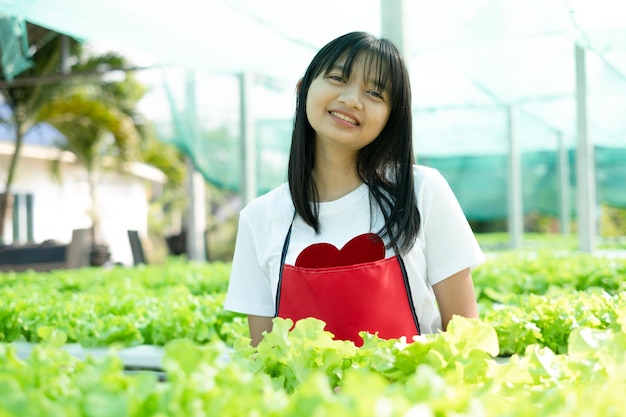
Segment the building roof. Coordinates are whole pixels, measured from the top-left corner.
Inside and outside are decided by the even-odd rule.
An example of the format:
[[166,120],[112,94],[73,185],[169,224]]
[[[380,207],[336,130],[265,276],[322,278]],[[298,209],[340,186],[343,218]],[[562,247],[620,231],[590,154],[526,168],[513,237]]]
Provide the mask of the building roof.
[[[24,134],[24,145],[21,151],[21,157],[34,159],[57,160],[73,164],[76,160],[75,154],[62,150],[59,145],[63,144],[66,140],[64,135],[48,123],[43,122],[35,125]],[[7,103],[0,103],[0,155],[10,155],[14,152],[15,132],[15,128],[12,124],[7,122],[10,119],[11,111]],[[156,168],[142,163],[134,162],[128,165],[128,170],[133,175],[157,183],[166,183],[165,173]]]
[[[65,143],[66,139],[64,135],[48,123],[38,123],[28,130],[23,139],[25,144],[44,146],[56,146]],[[11,115],[11,110],[9,105],[5,102],[0,102],[0,142],[15,142],[16,135],[14,126],[9,122]]]

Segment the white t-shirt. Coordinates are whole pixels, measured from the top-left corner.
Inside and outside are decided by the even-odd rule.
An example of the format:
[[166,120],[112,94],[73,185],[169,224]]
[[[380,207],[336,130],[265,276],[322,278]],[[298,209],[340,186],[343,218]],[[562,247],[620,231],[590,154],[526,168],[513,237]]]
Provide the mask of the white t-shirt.
[[[370,216],[370,199],[368,189],[364,184],[340,199],[319,204],[319,215],[321,230],[319,235],[298,216],[294,217],[294,209],[287,183],[250,202],[241,212],[230,280],[224,309],[245,314],[272,317],[276,314],[275,302],[279,276],[282,248],[293,218],[293,229],[285,263],[294,265],[295,260],[302,250],[314,243],[329,243],[341,249],[349,240],[364,233],[380,231],[382,223],[382,215],[374,203],[374,213]],[[472,268],[484,261],[484,256],[455,196],[444,178],[436,169],[415,165],[413,170],[418,209],[421,216],[420,230],[414,247],[402,257],[406,267],[416,312],[422,333],[433,333],[442,328],[441,317],[435,301],[432,285],[466,268]],[[395,256],[393,250],[388,250],[386,256]]]

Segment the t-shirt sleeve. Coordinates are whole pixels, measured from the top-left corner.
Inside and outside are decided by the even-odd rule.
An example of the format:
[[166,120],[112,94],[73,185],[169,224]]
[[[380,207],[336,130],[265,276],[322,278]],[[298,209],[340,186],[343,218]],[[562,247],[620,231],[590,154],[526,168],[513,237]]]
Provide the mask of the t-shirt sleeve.
[[275,311],[269,273],[262,268],[258,253],[259,243],[254,241],[259,237],[253,231],[243,211],[240,215],[235,248],[230,278],[224,306],[226,310],[240,313],[270,317],[274,315]]
[[422,185],[421,194],[418,198],[422,220],[428,281],[433,285],[454,274],[466,268],[473,268],[483,262],[485,258],[459,203],[448,183],[438,170],[431,169],[430,173]]

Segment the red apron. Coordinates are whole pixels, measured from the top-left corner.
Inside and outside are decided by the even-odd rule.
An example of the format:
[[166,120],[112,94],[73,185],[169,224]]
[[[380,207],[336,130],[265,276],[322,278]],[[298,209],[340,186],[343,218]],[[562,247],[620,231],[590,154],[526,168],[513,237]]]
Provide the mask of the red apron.
[[[366,331],[385,339],[398,338],[406,335],[408,343],[412,341],[412,337],[419,334],[419,322],[414,308],[406,271],[402,259],[398,256],[355,264],[311,268],[284,264],[291,234],[290,226],[283,248],[279,281],[276,299],[276,316],[291,319],[295,322],[301,318],[312,317],[325,321],[326,325],[325,329],[333,334],[336,339],[353,341],[358,347],[364,343],[358,332]],[[381,250],[384,258],[384,243]]]

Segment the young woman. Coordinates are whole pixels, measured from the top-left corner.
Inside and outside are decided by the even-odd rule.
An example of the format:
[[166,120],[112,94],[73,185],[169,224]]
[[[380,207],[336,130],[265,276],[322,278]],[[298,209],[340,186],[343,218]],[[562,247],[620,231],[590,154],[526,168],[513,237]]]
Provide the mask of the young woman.
[[241,211],[237,239],[225,309],[248,315],[252,344],[256,347],[265,332],[271,331],[273,317],[299,319],[313,317],[323,320],[335,338],[362,344],[359,331],[377,333],[382,338],[406,337],[409,342],[416,335],[444,330],[453,315],[478,317],[471,270],[485,259],[456,199],[444,178],[436,170],[415,164],[412,141],[411,95],[408,72],[397,48],[389,41],[361,32],[352,32],[334,39],[316,54],[297,87],[297,100],[288,171],[288,182],[251,202]]

